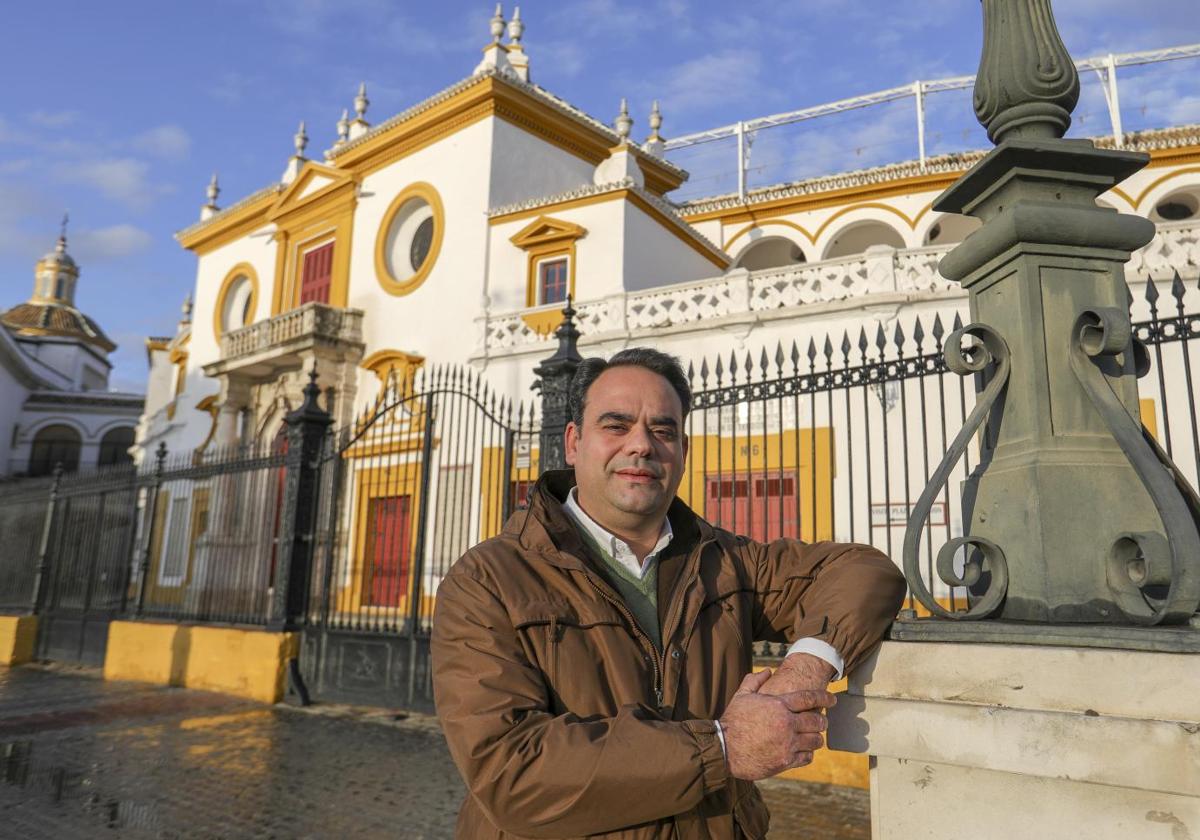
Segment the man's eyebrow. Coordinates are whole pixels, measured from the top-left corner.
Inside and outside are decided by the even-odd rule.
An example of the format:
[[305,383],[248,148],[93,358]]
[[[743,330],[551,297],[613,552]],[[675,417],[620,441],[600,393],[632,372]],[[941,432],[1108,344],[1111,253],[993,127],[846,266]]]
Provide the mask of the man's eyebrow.
[[626,423],[632,423],[635,419],[633,415],[627,413],[616,411],[608,411],[601,414],[597,419],[596,423],[602,423],[606,421],[613,420]]
[[651,425],[658,426],[669,426],[677,429],[679,424],[673,416],[658,416],[651,419]]

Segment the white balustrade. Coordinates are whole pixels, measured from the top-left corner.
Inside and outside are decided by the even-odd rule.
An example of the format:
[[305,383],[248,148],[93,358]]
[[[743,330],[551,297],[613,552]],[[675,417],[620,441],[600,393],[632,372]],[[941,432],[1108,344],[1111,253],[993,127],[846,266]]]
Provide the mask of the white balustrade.
[[221,354],[223,359],[228,360],[275,349],[298,339],[309,338],[354,342],[361,342],[362,311],[353,309],[343,309],[313,302],[290,311],[227,333],[221,338]]
[[[585,336],[626,333],[637,330],[666,328],[722,318],[850,299],[865,301],[870,295],[932,293],[960,290],[960,286],[941,277],[936,266],[952,246],[899,250],[881,248],[850,257],[750,272],[738,269],[718,277],[615,295],[603,300],[577,303],[576,324]],[[1149,276],[1168,280],[1177,269],[1186,280],[1200,275],[1200,225],[1193,221],[1159,224],[1157,237],[1145,248],[1134,254],[1126,270],[1130,282]],[[487,352],[510,351],[543,344],[553,339],[553,333],[539,333],[526,323],[523,316],[545,311],[547,307],[485,317],[484,332]]]

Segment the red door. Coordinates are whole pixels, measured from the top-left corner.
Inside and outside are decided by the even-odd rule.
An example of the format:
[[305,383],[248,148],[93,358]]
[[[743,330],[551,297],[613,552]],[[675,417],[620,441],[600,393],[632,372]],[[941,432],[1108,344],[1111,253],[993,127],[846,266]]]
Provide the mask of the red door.
[[333,241],[307,252],[303,256],[300,296],[299,304],[303,304],[314,301],[322,303],[329,303],[332,272]]
[[781,537],[796,538],[799,533],[799,520],[797,506],[797,482],[794,473],[773,472],[733,477],[708,478],[706,482],[706,517],[719,526],[758,541],[767,541]]
[[367,560],[370,570],[370,604],[376,606],[398,606],[407,590],[407,577],[409,569],[410,535],[410,495],[372,498],[369,503]]

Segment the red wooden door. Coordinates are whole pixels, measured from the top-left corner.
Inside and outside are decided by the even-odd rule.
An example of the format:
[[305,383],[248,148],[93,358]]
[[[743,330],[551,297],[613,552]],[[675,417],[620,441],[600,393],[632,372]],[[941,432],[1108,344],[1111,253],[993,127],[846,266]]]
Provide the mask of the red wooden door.
[[370,604],[377,606],[398,606],[407,590],[410,554],[410,495],[374,498],[369,501],[367,561],[370,567]]
[[706,480],[706,517],[720,527],[759,541],[767,541],[781,537],[796,538],[799,533],[799,521],[797,507],[797,482],[794,473],[773,472],[768,474],[758,473],[752,475],[711,477]]
[[333,241],[304,253],[302,267],[300,297],[299,303],[302,304],[314,301],[322,303],[329,303],[332,272]]

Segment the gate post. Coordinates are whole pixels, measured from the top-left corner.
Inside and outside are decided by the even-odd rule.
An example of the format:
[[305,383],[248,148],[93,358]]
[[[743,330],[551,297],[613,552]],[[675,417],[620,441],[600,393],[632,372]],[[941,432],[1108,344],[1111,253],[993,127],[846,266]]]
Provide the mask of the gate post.
[[143,611],[154,540],[157,505],[157,500],[163,480],[167,450],[165,442],[161,442],[156,451],[153,483],[147,498],[147,507],[144,515],[149,516],[149,523],[146,529],[146,536],[139,551],[139,568],[138,589],[135,604],[135,617],[141,617]]
[[60,461],[55,467],[49,497],[47,510],[40,541],[37,562],[31,596],[31,613],[37,615],[40,609],[45,587],[49,561],[49,549],[63,471],[63,466]]
[[582,359],[576,345],[581,334],[572,322],[576,312],[568,295],[566,306],[563,310],[563,319],[555,334],[558,341],[558,348],[552,356],[542,361],[533,371],[538,378],[532,387],[540,392],[542,405],[541,429],[539,435],[539,475],[550,469],[566,469],[564,446],[564,436],[567,423],[571,420],[568,404],[568,387]]
[[279,551],[267,629],[275,631],[293,630],[303,621],[307,608],[314,547],[321,456],[325,439],[334,419],[317,403],[321,395],[314,362],[301,406],[286,416],[288,443],[283,511],[278,539]]

